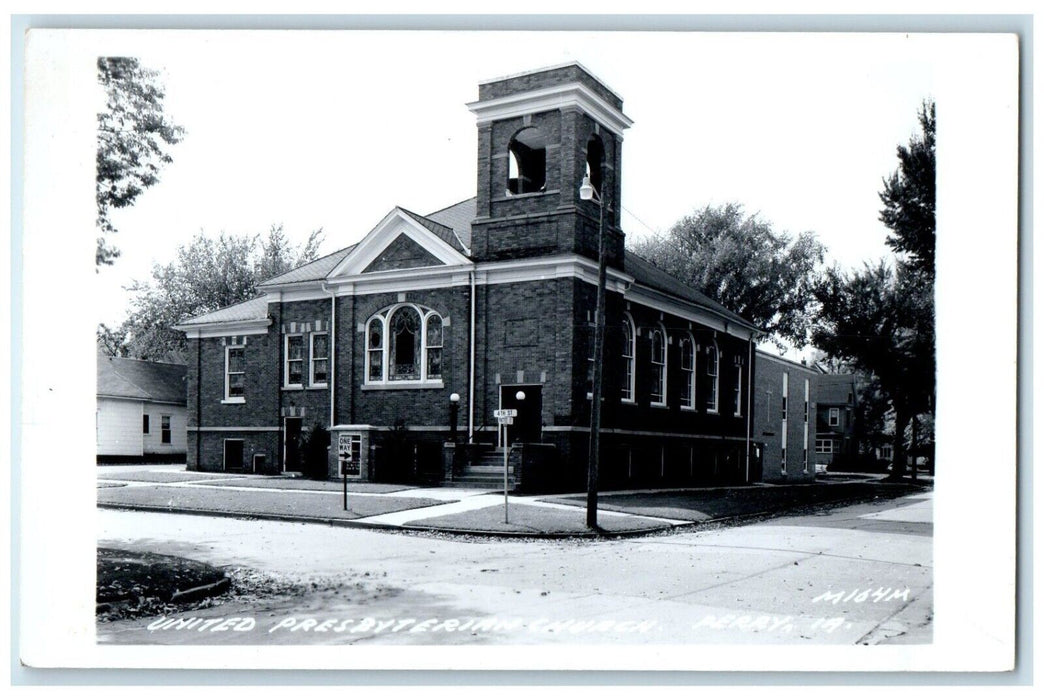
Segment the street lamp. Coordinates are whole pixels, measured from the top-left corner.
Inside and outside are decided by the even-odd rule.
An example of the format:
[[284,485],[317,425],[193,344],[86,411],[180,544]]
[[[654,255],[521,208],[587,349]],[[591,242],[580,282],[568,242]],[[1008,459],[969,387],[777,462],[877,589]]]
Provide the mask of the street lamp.
[[[588,487],[586,521],[588,527],[597,529],[597,513],[600,431],[601,423],[602,369],[604,357],[606,269],[604,214],[609,205],[606,197],[600,195],[593,186],[588,175],[585,175],[579,190],[580,199],[584,201],[596,201],[599,205],[598,258],[598,279],[596,303],[594,358],[588,476]],[[604,175],[602,181],[603,185],[605,181]]]
[[454,392],[450,395],[449,400],[450,434],[451,442],[456,443],[457,439],[457,427],[459,404],[460,398],[459,394]]

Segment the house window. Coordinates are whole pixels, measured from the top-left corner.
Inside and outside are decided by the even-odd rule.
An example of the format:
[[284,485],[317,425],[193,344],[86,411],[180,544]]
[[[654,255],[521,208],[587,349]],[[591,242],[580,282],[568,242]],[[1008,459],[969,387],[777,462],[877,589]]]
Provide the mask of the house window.
[[400,304],[381,311],[367,322],[367,362],[366,383],[371,384],[406,382],[432,382],[441,385],[445,322],[439,314],[429,309],[411,304]]
[[652,330],[651,339],[651,354],[652,372],[650,394],[650,400],[653,405],[666,405],[665,395],[666,381],[666,341],[665,334],[661,329]]
[[301,387],[303,383],[304,361],[304,336],[299,334],[285,336],[285,360],[284,387]]
[[893,445],[886,445],[881,448],[881,458],[889,461],[893,459]]
[[427,372],[426,377],[430,379],[441,378],[443,335],[443,324],[440,316],[432,312],[426,318],[426,344]]
[[310,340],[311,344],[310,355],[310,386],[326,386],[329,378],[329,333],[313,333]]
[[241,403],[245,401],[245,346],[238,346],[232,345],[225,348],[225,382],[224,401],[232,403]]
[[786,421],[788,416],[787,414],[788,410],[788,385],[789,375],[785,371],[782,376],[782,391],[781,414],[782,421]]
[[621,391],[621,400],[629,402],[634,402],[635,352],[635,333],[633,323],[629,315],[625,315],[623,321],[623,345],[622,349],[623,367],[623,385]]
[[803,472],[808,474],[808,450],[806,446],[803,450]]
[[150,430],[150,418],[148,414],[143,414],[143,424],[142,431],[145,435],[149,434]]
[[733,402],[734,406],[734,415],[738,417],[742,416],[742,380],[743,368],[742,364],[736,364],[734,368]]
[[171,444],[171,418],[168,414],[161,416],[161,444]]
[[829,408],[828,423],[830,427],[838,427],[840,422],[839,415],[839,408]]
[[384,324],[382,318],[374,318],[369,321],[367,328],[367,382],[378,382],[384,380],[383,370],[384,334]]
[[833,440],[829,439],[816,439],[816,454],[833,454]]
[[787,469],[787,449],[784,444],[781,451],[781,473],[786,475]]
[[509,143],[509,167],[507,187],[507,194],[512,195],[541,192],[545,190],[546,172],[546,138],[540,129],[533,127],[527,127],[518,132]]
[[706,408],[709,413],[717,413],[719,400],[718,393],[719,355],[716,343],[712,342],[707,348],[705,354],[705,365],[708,388],[706,399]]
[[682,379],[681,396],[681,404],[683,408],[695,409],[695,345],[691,335],[682,337],[680,344],[680,363]]
[[810,413],[810,405],[809,401],[810,397],[810,384],[807,378],[804,383],[804,422],[808,425]]

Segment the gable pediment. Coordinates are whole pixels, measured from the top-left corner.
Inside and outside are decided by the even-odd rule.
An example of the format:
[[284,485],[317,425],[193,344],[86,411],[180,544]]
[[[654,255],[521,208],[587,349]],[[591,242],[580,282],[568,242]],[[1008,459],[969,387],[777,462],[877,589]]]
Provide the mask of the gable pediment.
[[404,233],[400,233],[362,272],[366,273],[400,269],[407,269],[436,266],[444,264],[441,260]]
[[369,233],[360,242],[330,274],[329,278],[372,273],[394,270],[470,264],[470,260],[404,210],[397,208],[391,212]]

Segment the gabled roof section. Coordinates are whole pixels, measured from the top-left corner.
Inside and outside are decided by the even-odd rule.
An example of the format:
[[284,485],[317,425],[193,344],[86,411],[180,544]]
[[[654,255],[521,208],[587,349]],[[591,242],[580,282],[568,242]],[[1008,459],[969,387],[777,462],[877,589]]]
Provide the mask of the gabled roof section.
[[633,277],[637,283],[698,305],[717,314],[725,319],[753,329],[757,329],[751,322],[731,311],[718,302],[666,272],[658,268],[654,264],[627,249],[624,260],[624,271]]
[[401,236],[405,235],[434,257],[441,265],[463,265],[471,262],[464,247],[452,228],[429,218],[415,214],[401,207],[395,207],[329,272],[328,279],[361,274],[392,244]]
[[448,207],[426,215],[427,219],[451,228],[459,240],[467,254],[470,254],[472,237],[471,225],[476,216],[477,204],[477,198],[471,197]]
[[264,287],[277,285],[324,280],[329,274],[356,246],[352,245],[331,254],[318,259],[263,282],[258,287]]
[[849,397],[851,393],[854,402],[858,390],[861,378],[855,374],[825,374],[816,378],[817,396],[817,404],[850,404]]
[[256,298],[181,321],[177,326],[188,326],[247,321],[262,321],[267,319],[268,305],[266,296],[261,296]]
[[187,395],[186,386],[187,368],[185,364],[162,363],[127,358],[111,357],[99,354],[97,360],[97,396],[136,399],[183,405],[187,405]]

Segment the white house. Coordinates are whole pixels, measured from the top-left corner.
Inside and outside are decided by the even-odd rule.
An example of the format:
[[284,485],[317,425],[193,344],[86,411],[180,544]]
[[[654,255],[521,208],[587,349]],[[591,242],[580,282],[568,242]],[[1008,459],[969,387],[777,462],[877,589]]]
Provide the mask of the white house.
[[99,354],[97,366],[97,409],[96,414],[97,458],[99,462],[132,461],[138,459],[150,461],[184,461],[186,451],[186,366],[182,364],[160,363],[126,358],[110,357]]

